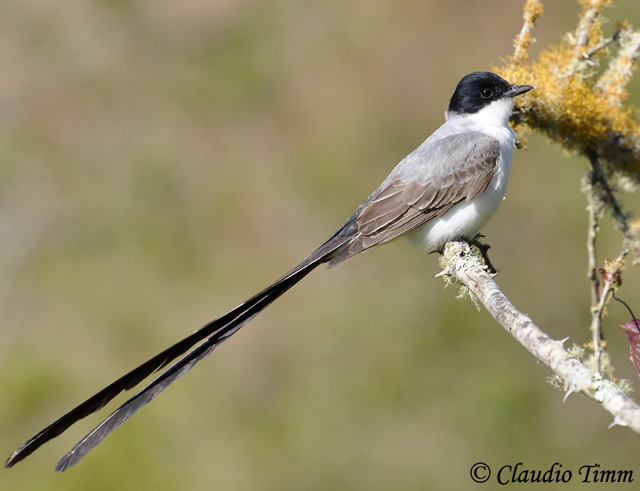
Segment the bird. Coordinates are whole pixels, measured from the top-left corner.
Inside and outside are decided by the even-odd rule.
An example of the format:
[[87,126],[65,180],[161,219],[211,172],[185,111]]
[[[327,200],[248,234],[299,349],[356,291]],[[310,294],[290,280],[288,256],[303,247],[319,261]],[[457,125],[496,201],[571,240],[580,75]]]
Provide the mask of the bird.
[[534,89],[531,85],[511,84],[495,73],[480,70],[464,76],[457,85],[449,101],[445,122],[416,149],[400,161],[378,188],[366,198],[329,239],[293,268],[257,294],[117,379],[36,434],[14,452],[6,461],[5,467],[11,467],[85,417],[99,410],[120,393],[134,388],[155,372],[156,377],[114,411],[59,460],[55,469],[61,472],[74,465],[107,436],[235,333],[273,302],[323,263],[333,267],[368,249],[406,236],[429,252],[441,251],[447,242],[457,240],[475,241],[484,226],[497,210],[505,196],[517,136],[508,124],[513,111],[513,98]]

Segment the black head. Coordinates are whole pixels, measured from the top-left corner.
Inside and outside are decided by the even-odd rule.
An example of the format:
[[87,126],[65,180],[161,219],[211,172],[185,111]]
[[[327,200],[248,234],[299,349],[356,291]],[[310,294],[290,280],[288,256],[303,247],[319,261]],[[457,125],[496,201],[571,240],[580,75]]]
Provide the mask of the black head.
[[511,98],[533,89],[533,87],[528,85],[512,85],[502,78],[495,74],[490,72],[475,72],[466,76],[459,82],[453,95],[450,100],[449,111],[461,114],[470,114],[475,113],[497,100],[507,98]]

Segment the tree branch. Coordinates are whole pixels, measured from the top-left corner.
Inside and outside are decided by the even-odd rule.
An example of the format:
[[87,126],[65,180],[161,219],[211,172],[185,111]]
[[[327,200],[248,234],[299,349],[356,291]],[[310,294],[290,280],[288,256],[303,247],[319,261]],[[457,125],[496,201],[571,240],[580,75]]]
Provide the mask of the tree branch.
[[564,383],[568,395],[574,392],[580,392],[599,403],[614,416],[610,426],[616,425],[627,426],[640,434],[640,407],[615,383],[590,369],[579,359],[563,348],[563,341],[554,340],[535,325],[531,319],[519,311],[506,296],[488,272],[478,256],[474,254],[469,244],[462,242],[450,242],[445,247],[442,262],[444,270],[440,275],[454,279],[466,286],[500,324],[521,344],[540,361],[549,367]]

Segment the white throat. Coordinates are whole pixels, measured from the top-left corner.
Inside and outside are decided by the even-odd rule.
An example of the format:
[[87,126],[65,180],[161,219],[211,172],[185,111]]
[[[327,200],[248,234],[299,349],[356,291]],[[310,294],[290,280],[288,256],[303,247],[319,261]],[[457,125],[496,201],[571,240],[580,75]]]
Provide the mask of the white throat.
[[480,127],[491,126],[507,126],[513,109],[513,99],[509,97],[496,100],[492,102],[488,105],[475,113],[467,114],[461,114],[456,112],[452,112],[447,115],[448,120],[461,118],[474,123]]
[[458,131],[477,131],[494,137],[499,141],[503,152],[510,154],[513,150],[516,135],[509,125],[509,121],[513,108],[513,98],[504,98],[493,102],[475,113],[467,114],[463,114],[455,112],[449,112],[447,115],[447,124],[458,129]]

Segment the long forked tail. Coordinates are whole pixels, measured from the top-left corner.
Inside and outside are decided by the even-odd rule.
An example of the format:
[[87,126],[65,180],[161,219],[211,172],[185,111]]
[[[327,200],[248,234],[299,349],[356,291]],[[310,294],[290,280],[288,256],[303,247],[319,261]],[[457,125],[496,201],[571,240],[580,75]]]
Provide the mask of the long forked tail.
[[59,435],[76,422],[99,410],[120,393],[133,388],[148,376],[165,367],[178,357],[183,356],[127,401],[73,447],[56,465],[56,471],[62,471],[75,464],[90,450],[177,379],[186,373],[197,363],[213,351],[215,347],[225,341],[265,308],[322,263],[329,261],[348,239],[338,233],[293,269],[262,291],[229,312],[207,324],[197,331],[140,365],[100,391],[42,430],[19,448],[6,460],[5,467],[9,468],[29,455],[45,443]]

